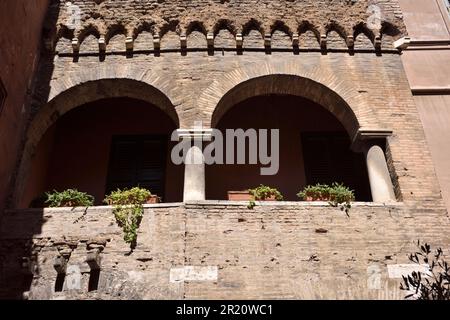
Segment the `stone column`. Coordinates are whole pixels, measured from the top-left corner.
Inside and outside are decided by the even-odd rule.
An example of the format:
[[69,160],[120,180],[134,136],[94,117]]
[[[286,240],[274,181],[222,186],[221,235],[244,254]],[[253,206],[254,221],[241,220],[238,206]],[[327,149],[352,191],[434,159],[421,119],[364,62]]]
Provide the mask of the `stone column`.
[[192,129],[181,129],[177,130],[178,139],[182,140],[189,145],[184,161],[185,168],[184,191],[183,202],[195,201],[202,201],[206,199],[205,166],[205,161],[203,153],[203,141],[210,141],[212,136],[211,129],[196,128]]
[[183,200],[184,202],[193,201],[201,201],[206,199],[205,174],[205,163],[203,153],[201,149],[197,146],[192,146],[187,153],[186,157],[185,166],[184,194]]
[[367,167],[369,178],[370,186],[372,194],[373,201],[382,203],[387,202],[392,202],[396,201],[395,194],[391,178],[389,173],[385,156],[383,149],[379,146],[375,144],[376,145],[369,145],[365,151]]

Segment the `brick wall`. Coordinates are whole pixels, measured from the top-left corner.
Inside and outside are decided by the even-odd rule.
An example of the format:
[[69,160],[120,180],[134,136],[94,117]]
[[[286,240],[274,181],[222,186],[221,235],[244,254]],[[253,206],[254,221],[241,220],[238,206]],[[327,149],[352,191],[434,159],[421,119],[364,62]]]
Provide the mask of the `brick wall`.
[[[414,243],[418,239],[448,250],[450,238],[447,231],[449,224],[445,209],[433,210],[419,206],[413,208],[401,203],[392,206],[356,204],[348,217],[338,209],[322,204],[307,205],[296,203],[257,206],[254,210],[248,210],[245,203],[228,203],[210,202],[147,208],[139,230],[137,248],[130,254],[129,246],[122,240],[123,235],[109,208],[76,209],[49,209],[44,212],[30,211],[9,212],[5,217],[2,232],[0,255],[10,257],[2,260],[3,280],[1,288],[4,295],[15,293],[20,296],[21,288],[11,289],[21,283],[17,272],[26,274],[33,270],[34,278],[27,296],[31,299],[216,299],[317,299],[402,299],[404,295],[398,288],[401,279],[395,277],[392,270],[400,269],[399,264],[408,264],[407,255],[416,249]],[[67,275],[63,292],[54,292],[57,273],[54,266],[56,257],[69,256],[67,267],[79,267],[80,287],[68,285],[74,275]],[[97,290],[88,292],[90,269],[85,261],[88,253],[100,249],[101,269]],[[190,275],[180,276],[180,269],[195,267]]]
[[38,63],[39,49],[43,21],[46,14],[49,0],[37,1],[17,0],[19,1],[1,1],[0,6],[0,40],[2,44],[0,50],[0,77],[7,95],[4,103],[0,108],[0,213],[4,207],[6,198],[10,189],[12,181],[26,118],[30,108],[30,97],[33,86],[33,75]]

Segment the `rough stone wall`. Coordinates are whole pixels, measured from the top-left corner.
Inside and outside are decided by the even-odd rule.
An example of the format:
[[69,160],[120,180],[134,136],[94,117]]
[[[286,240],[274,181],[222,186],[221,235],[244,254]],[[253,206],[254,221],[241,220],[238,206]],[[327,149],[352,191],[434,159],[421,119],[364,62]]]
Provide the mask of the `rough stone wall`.
[[[364,25],[372,14],[374,10],[367,10],[372,5],[376,5],[381,9],[383,26],[396,26],[399,30],[404,30],[401,12],[397,0],[283,0],[279,1],[271,0],[196,0],[192,1],[176,0],[129,0],[119,1],[115,0],[95,1],[74,0],[70,1],[62,0],[60,4],[60,13],[58,19],[58,30],[62,30],[59,35],[67,36],[70,34],[82,40],[91,33],[106,36],[107,40],[116,34],[121,34],[133,37],[146,29],[162,37],[168,31],[176,32],[180,34],[195,31],[216,33],[222,29],[228,29],[233,33],[247,33],[254,29],[264,34],[279,29],[293,33],[299,30],[300,26],[310,26],[321,34],[334,30],[342,35],[346,34],[353,35],[353,28],[360,24]],[[68,2],[81,8],[82,24],[74,27],[67,23],[71,21],[71,10],[63,10]],[[74,33],[65,34],[66,30],[61,29],[70,29]]]
[[[405,294],[398,289],[400,281],[398,273],[406,269],[402,264],[408,264],[407,255],[416,249],[414,242],[418,239],[448,250],[450,243],[448,232],[449,221],[444,208],[430,210],[422,206],[413,207],[401,204],[387,206],[362,204],[355,205],[348,217],[338,209],[323,204],[309,205],[290,203],[275,206],[264,205],[248,211],[245,203],[194,203],[170,207],[147,208],[139,231],[137,248],[130,254],[129,246],[122,240],[122,232],[115,222],[110,208],[74,209],[58,209],[10,212],[5,217],[2,229],[0,255],[9,259],[1,259],[2,273],[2,294],[15,292],[19,298],[22,289],[29,299],[275,299],[402,299]],[[89,291],[90,266],[86,261],[91,253],[98,250],[100,254],[100,272],[97,290]],[[61,256],[67,258],[67,270],[78,270],[67,275],[61,292],[54,291]],[[30,288],[12,290],[13,285],[21,284],[21,277],[29,278]]]
[[18,159],[21,137],[25,129],[26,119],[25,115],[29,113],[31,93],[33,86],[33,76],[39,61],[39,49],[43,20],[48,8],[49,0],[32,1],[19,0],[15,1],[0,1],[0,40],[1,44],[0,51],[0,77],[6,91],[6,97],[4,104],[0,106],[0,213],[4,207],[8,191],[13,181],[15,165]]

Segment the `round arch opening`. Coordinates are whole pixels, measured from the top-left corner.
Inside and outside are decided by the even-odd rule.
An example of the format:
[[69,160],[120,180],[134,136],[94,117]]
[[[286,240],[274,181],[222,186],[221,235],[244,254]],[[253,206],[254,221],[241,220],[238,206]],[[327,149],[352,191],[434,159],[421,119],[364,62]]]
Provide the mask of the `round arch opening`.
[[54,190],[61,191],[72,187],[95,196],[95,205],[101,205],[105,196],[109,191],[121,188],[137,186],[146,187],[154,194],[161,196],[164,202],[175,202],[182,201],[184,171],[182,167],[173,165],[170,159],[170,151],[174,142],[170,141],[171,133],[179,127],[172,114],[165,112],[161,107],[144,100],[128,97],[110,97],[86,103],[71,109],[56,120],[45,132],[35,147],[34,151],[28,162],[28,168],[23,191],[19,199],[18,208],[42,206],[42,193]]
[[[336,100],[326,106],[292,92],[299,92],[298,88],[286,88],[279,83],[272,82],[263,89],[257,86],[262,82],[255,81],[251,86],[250,82],[241,87],[234,89],[220,101],[211,123],[226,136],[226,129],[256,129],[267,129],[270,138],[270,129],[279,129],[279,171],[274,175],[262,176],[260,169],[267,166],[260,163],[255,165],[217,164],[206,166],[206,198],[212,200],[226,200],[228,191],[242,191],[262,184],[277,188],[285,196],[285,200],[292,201],[298,200],[297,193],[307,185],[322,183],[330,184],[334,182],[343,183],[355,191],[357,201],[371,201],[370,189],[365,160],[362,153],[355,153],[350,149],[352,136],[358,126],[356,119],[348,106],[344,108],[342,99]],[[246,140],[246,158],[248,163],[249,144]],[[319,96],[316,100],[326,102],[329,100]],[[347,119],[344,124],[340,119]]]

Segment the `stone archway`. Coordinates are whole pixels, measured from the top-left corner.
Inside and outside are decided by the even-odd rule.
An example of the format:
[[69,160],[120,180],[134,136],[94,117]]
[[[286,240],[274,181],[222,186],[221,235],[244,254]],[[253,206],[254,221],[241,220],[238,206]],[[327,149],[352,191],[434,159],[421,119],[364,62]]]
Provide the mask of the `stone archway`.
[[303,97],[323,106],[334,115],[344,126],[352,139],[356,137],[359,130],[379,128],[380,126],[366,99],[348,82],[339,78],[333,73],[319,66],[307,68],[291,62],[287,63],[271,63],[267,62],[263,64],[251,64],[236,69],[213,82],[203,93],[198,102],[199,110],[205,113],[205,117],[211,121],[205,125],[215,126],[223,114],[234,105],[253,96],[269,94],[285,94]]
[[[305,98],[323,107],[336,117],[346,131],[355,150],[363,151],[365,153],[373,198],[375,202],[387,202],[395,200],[392,183],[383,151],[377,144],[380,138],[383,139],[393,133],[388,129],[382,128],[374,110],[370,106],[368,99],[351,84],[330,70],[317,66],[302,66],[293,62],[273,63],[268,62],[261,64],[250,64],[236,69],[215,80],[203,93],[198,102],[198,107],[205,119],[209,119],[205,126],[215,127],[223,115],[231,108],[237,104],[255,96],[272,95],[289,95]],[[377,161],[371,161],[375,150]]]
[[153,78],[145,72],[136,72],[131,79],[130,72],[124,75],[108,73],[103,73],[98,70],[91,70],[82,76],[76,73],[52,83],[48,102],[42,107],[30,123],[27,134],[14,189],[13,205],[17,206],[23,193],[26,180],[34,154],[39,143],[46,132],[61,116],[78,107],[93,102],[110,98],[128,98],[137,99],[158,107],[179,127],[180,123],[178,115],[173,103],[166,93],[168,88],[160,83],[157,77]]

